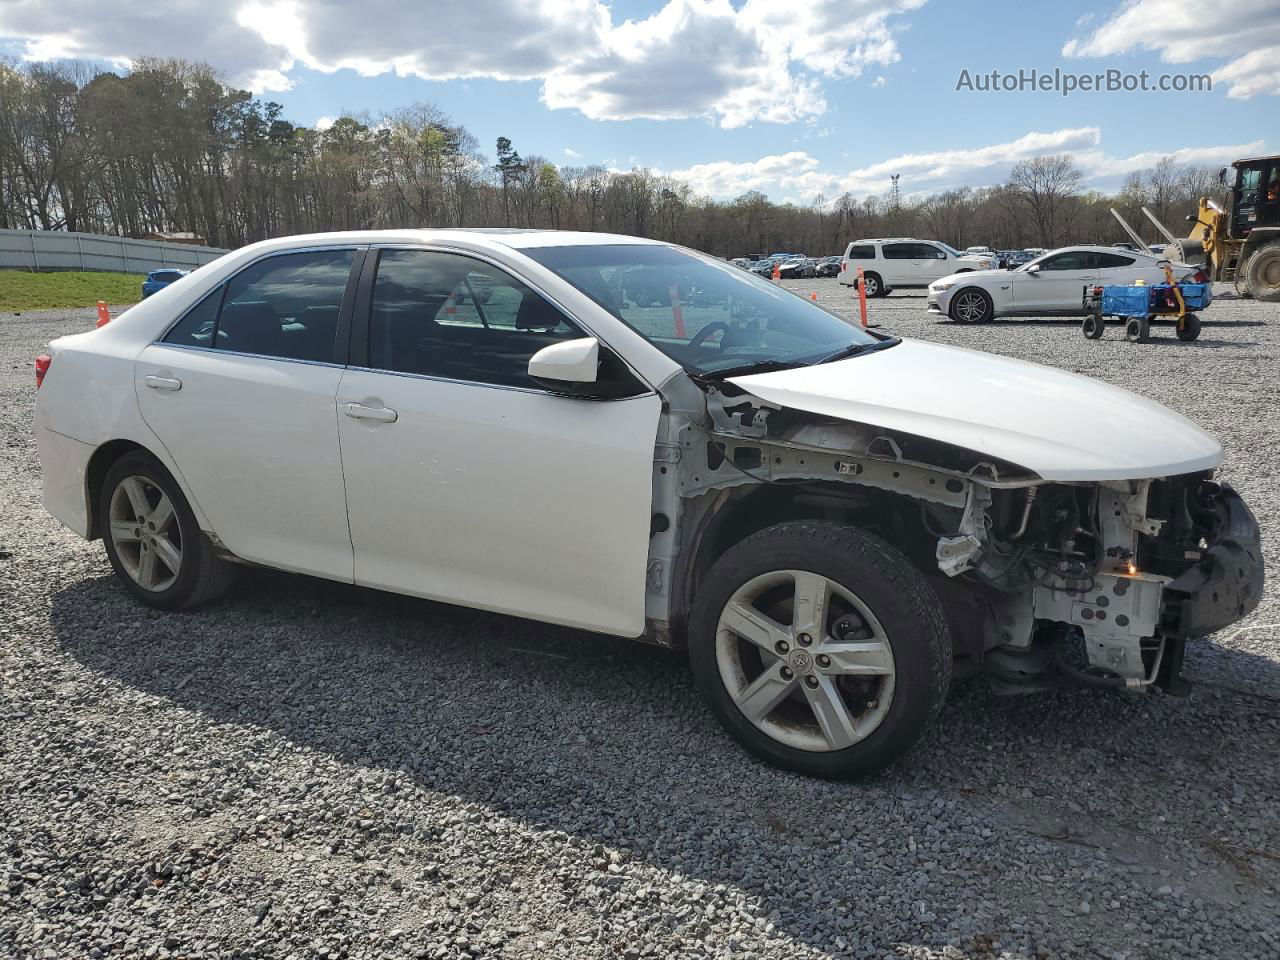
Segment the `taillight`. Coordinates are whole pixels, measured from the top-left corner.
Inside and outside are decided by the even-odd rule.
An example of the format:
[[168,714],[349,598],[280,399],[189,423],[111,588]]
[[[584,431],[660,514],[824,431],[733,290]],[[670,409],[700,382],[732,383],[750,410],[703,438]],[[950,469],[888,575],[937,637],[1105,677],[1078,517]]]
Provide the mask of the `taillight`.
[[43,380],[49,369],[52,361],[52,357],[46,354],[41,354],[35,358],[34,362],[36,386],[38,390],[42,384]]
[[1208,283],[1209,279],[1204,270],[1197,269],[1193,277],[1195,283],[1202,284]]
[[840,265],[840,272],[844,273],[847,269],[848,263],[842,261]]

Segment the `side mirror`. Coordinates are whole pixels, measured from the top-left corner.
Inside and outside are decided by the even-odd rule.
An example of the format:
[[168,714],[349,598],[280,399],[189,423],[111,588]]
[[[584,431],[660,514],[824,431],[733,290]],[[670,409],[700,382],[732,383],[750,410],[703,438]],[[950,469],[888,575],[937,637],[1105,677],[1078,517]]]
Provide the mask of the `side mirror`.
[[1031,275],[1035,276],[1039,274],[1041,268],[1039,264],[1033,264],[1027,267],[1026,272]]
[[553,389],[567,391],[575,385],[593,384],[597,381],[599,364],[599,342],[594,338],[588,337],[552,344],[539,350],[529,359],[527,372],[530,378]]

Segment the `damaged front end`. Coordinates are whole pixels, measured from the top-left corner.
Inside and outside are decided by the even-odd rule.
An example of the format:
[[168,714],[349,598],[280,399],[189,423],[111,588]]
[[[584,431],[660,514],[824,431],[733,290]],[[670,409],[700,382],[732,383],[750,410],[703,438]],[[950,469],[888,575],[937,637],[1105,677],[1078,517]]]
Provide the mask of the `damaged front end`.
[[1235,491],[1202,472],[1173,478],[1079,484],[1049,484],[1027,490],[1021,505],[1009,504],[1005,517],[995,516],[987,547],[972,572],[1002,596],[990,600],[988,667],[998,687],[1007,691],[1037,689],[1066,681],[1085,685],[1137,689],[1154,686],[1179,695],[1189,690],[1180,676],[1185,641],[1206,635],[1246,616],[1260,601],[1264,573],[1259,530],[1253,516]]
[[1262,592],[1263,566],[1258,525],[1237,494],[1206,471],[1163,479],[1048,482],[1026,468],[947,443],[864,424],[830,419],[766,402],[730,384],[702,386],[691,396],[670,396],[654,456],[654,505],[647,596],[650,639],[669,645],[681,642],[682,616],[706,563],[737,538],[780,520],[812,515],[857,525],[883,537],[929,576],[951,622],[958,669],[987,671],[1001,692],[1019,692],[1070,684],[1186,692],[1180,673],[1185,642],[1237,621],[1256,607]]

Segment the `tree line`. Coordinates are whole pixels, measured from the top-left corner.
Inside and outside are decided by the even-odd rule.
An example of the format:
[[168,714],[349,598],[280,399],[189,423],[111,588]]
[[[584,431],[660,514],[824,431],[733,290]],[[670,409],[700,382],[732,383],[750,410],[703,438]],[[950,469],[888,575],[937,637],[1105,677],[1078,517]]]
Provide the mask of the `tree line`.
[[1132,173],[1115,196],[1084,190],[1084,176],[1069,156],[1036,157],[1016,163],[1003,185],[914,194],[898,202],[888,195],[816,197],[809,204],[775,203],[756,190],[724,202],[697,195],[688,183],[642,168],[618,172],[599,165],[562,166],[536,154],[522,156],[508,138],[499,138],[489,157],[468,130],[433,105],[421,104],[380,115],[345,115],[323,130],[299,126],[284,118],[281,105],[233,88],[206,64],[146,58],[121,75],[79,63],[0,63],[0,227],[80,231],[136,237],[153,233],[192,232],[215,246],[233,247],[274,236],[329,230],[431,226],[513,226],[605,231],[662,239],[728,257],[780,250],[838,254],[849,240],[871,236],[920,236],[963,247],[982,243],[999,249],[1127,239],[1107,210],[1115,205],[1148,241],[1162,240],[1139,212],[1145,204],[1178,234],[1200,195],[1214,193],[1216,170],[1162,160],[1149,170]]

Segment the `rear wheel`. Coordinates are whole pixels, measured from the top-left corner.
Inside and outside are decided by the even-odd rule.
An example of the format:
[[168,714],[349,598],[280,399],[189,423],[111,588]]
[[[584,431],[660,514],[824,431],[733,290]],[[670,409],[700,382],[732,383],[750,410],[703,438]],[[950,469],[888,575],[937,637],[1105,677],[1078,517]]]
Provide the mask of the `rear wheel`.
[[1105,322],[1102,316],[1091,313],[1085,317],[1082,323],[1082,331],[1085,337],[1091,339],[1098,339],[1102,337],[1105,330]]
[[1150,320],[1145,317],[1136,317],[1128,319],[1125,329],[1125,334],[1127,341],[1135,343],[1141,343],[1145,342],[1149,339],[1150,329]]
[[105,550],[116,575],[135,597],[150,606],[171,610],[194,607],[223,593],[230,583],[232,572],[229,564],[217,556],[210,542],[200,529],[183,494],[166,469],[148,453],[137,451],[122,456],[108,469],[100,492],[98,509]]
[[974,286],[962,290],[953,297],[949,312],[952,319],[959,323],[981,323],[990,320],[994,313],[993,303],[989,295]]
[[1247,290],[1256,299],[1266,302],[1280,302],[1280,242],[1271,242],[1257,249],[1249,257],[1245,265],[1246,283]]
[[874,273],[865,273],[863,279],[865,295],[869,298],[874,298],[886,295],[888,291],[884,289],[882,280],[878,274]]
[[1176,334],[1178,339],[1185,342],[1195,341],[1201,333],[1201,321],[1197,315],[1189,313],[1177,320]]
[[735,546],[716,563],[696,594],[690,625],[689,655],[697,681],[719,721],[748,751],[774,765],[813,776],[844,779],[871,774],[896,761],[919,740],[945,700],[951,672],[951,640],[939,601],[921,574],[894,548],[868,533],[832,522],[802,521],[771,526]]

